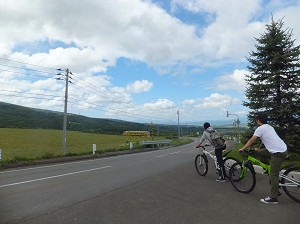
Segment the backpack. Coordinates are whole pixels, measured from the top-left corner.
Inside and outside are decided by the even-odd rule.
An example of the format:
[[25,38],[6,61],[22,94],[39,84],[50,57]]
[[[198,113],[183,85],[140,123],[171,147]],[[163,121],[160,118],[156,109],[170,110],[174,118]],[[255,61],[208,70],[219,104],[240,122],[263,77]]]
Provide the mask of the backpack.
[[220,133],[219,133],[215,130],[211,130],[213,131],[206,131],[210,133],[211,143],[213,146],[214,147],[217,149],[219,149],[225,146],[225,141]]

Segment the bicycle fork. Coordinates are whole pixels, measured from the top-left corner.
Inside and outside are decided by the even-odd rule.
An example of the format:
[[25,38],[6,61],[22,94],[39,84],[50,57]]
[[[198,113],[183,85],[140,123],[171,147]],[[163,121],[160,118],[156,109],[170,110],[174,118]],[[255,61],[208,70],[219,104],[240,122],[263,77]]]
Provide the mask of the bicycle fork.
[[242,166],[242,170],[240,176],[240,178],[242,178],[246,176],[247,170],[246,163],[247,162],[243,161]]
[[[201,155],[200,153],[199,162],[199,166],[202,166],[205,160],[205,156],[206,157],[204,153],[202,153]],[[204,157],[201,157],[202,156]]]

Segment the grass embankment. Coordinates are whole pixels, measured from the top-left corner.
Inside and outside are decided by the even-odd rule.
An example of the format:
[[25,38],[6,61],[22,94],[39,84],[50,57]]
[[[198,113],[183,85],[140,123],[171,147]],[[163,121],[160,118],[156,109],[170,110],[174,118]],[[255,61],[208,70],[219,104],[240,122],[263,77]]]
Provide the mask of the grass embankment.
[[[235,147],[232,152],[230,152],[227,156],[233,157],[239,161],[243,161],[247,159],[247,154],[243,153],[238,153],[238,149],[242,148],[244,145],[240,143],[238,143]],[[300,155],[298,154],[289,153],[289,155],[288,159],[285,160],[282,165],[283,166],[296,162],[300,162]]]
[[[153,140],[152,137],[134,137],[119,135],[109,135],[103,134],[85,133],[73,131],[67,131],[66,155],[62,155],[62,146],[63,132],[59,130],[28,129],[0,128],[0,149],[2,149],[2,165],[13,162],[21,162],[19,163],[40,159],[46,159],[64,156],[71,156],[92,154],[93,144],[96,144],[96,153],[99,154],[109,151],[117,151],[130,149],[130,142],[134,143],[132,144],[134,149],[142,148],[139,144],[140,141],[148,141]],[[174,139],[171,145],[177,145],[190,142],[188,140],[182,140]],[[162,137],[154,137],[154,140],[162,140],[167,139]]]

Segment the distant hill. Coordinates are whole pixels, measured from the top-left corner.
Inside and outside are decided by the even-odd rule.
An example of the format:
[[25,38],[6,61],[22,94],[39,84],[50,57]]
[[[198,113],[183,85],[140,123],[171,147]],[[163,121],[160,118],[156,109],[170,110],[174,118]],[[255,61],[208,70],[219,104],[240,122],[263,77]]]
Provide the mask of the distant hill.
[[[63,113],[54,111],[38,109],[0,102],[0,128],[12,128],[35,129],[52,129],[63,130]],[[126,130],[143,130],[153,132],[150,124],[135,123],[121,120],[109,119],[93,118],[72,114],[68,114],[68,119],[67,130],[95,133],[116,134],[122,134]],[[169,129],[168,125],[154,125],[154,134],[167,135],[169,134]],[[182,132],[185,133],[195,132],[199,131],[199,127],[190,127],[182,126]],[[178,127],[174,125],[171,129],[173,136],[177,134]]]
[[[48,110],[44,110],[26,107],[21,106],[7,103],[0,102],[0,128],[19,128],[34,129],[38,128],[43,129],[63,129],[63,113]],[[71,130],[96,133],[100,133],[119,134],[126,130],[150,130],[150,125],[143,124],[130,122],[119,120],[102,119],[96,118],[91,118],[79,115],[68,114],[68,120],[67,129]]]

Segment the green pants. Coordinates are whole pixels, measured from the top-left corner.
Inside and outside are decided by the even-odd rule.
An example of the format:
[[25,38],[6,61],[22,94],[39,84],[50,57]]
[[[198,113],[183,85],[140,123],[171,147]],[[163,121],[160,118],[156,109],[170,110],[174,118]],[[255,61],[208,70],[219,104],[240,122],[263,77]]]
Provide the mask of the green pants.
[[288,154],[287,151],[282,153],[270,153],[266,148],[262,148],[264,149],[260,149],[257,153],[257,156],[263,163],[268,164],[269,159],[270,161],[270,179],[271,185],[270,196],[268,196],[272,198],[276,198],[278,197],[279,181],[279,173],[281,169],[281,165],[283,161],[284,161]]

